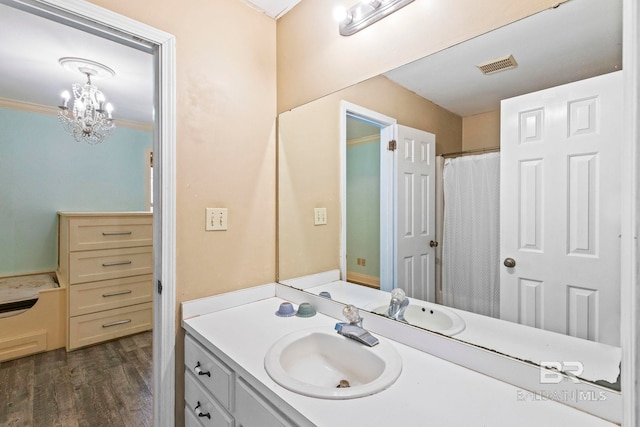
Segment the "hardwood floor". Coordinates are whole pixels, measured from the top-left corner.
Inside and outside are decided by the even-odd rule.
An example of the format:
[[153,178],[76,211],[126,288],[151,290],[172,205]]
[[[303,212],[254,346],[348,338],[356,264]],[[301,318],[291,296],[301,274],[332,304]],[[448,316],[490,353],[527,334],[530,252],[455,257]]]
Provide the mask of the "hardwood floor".
[[61,349],[0,363],[0,426],[60,426],[64,427],[73,426],[109,427],[124,426],[140,427],[152,425],[152,332],[146,332],[67,353],[65,349]]

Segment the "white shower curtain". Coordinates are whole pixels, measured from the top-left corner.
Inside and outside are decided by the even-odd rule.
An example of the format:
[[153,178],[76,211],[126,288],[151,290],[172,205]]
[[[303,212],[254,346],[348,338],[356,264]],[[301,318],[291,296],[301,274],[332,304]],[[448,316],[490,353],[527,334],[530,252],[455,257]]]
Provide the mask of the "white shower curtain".
[[499,317],[499,195],[500,157],[499,153],[486,154],[446,159],[443,173],[444,197],[444,222],[442,256],[442,281],[443,303],[448,306],[494,317]]

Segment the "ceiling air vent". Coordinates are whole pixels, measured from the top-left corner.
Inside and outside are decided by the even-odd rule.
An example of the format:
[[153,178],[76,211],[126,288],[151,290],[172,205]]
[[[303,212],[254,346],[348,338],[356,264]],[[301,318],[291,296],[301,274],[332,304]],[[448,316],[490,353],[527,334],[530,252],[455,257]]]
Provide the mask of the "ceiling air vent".
[[477,65],[481,72],[482,72],[486,75],[513,68],[517,67],[517,63],[512,54],[504,57],[500,58],[481,64]]

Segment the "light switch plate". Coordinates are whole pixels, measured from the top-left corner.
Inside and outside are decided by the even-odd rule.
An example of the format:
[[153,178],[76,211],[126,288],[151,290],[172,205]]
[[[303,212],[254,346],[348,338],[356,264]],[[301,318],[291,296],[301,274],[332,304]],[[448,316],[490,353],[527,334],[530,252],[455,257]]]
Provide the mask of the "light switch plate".
[[325,208],[314,208],[314,225],[326,225],[327,223],[327,209]]
[[228,222],[228,208],[206,208],[206,214],[205,231],[220,231],[227,230]]

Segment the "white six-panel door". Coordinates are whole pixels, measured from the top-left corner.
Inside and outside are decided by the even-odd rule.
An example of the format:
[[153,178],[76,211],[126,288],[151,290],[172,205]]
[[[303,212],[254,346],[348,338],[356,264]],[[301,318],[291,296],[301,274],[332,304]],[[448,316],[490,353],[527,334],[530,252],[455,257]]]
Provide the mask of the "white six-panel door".
[[[501,258],[505,265],[501,266],[500,318],[528,325],[612,345],[619,345],[620,317],[620,182],[622,111],[622,72],[617,72],[502,101],[501,111]],[[515,262],[515,267],[508,267],[508,258]]]
[[411,297],[434,302],[435,298],[435,248],[430,247],[430,242],[435,239],[435,135],[405,126],[397,125],[397,159],[396,190],[397,203],[396,222],[397,262],[396,266],[397,278],[397,286],[401,288]]

